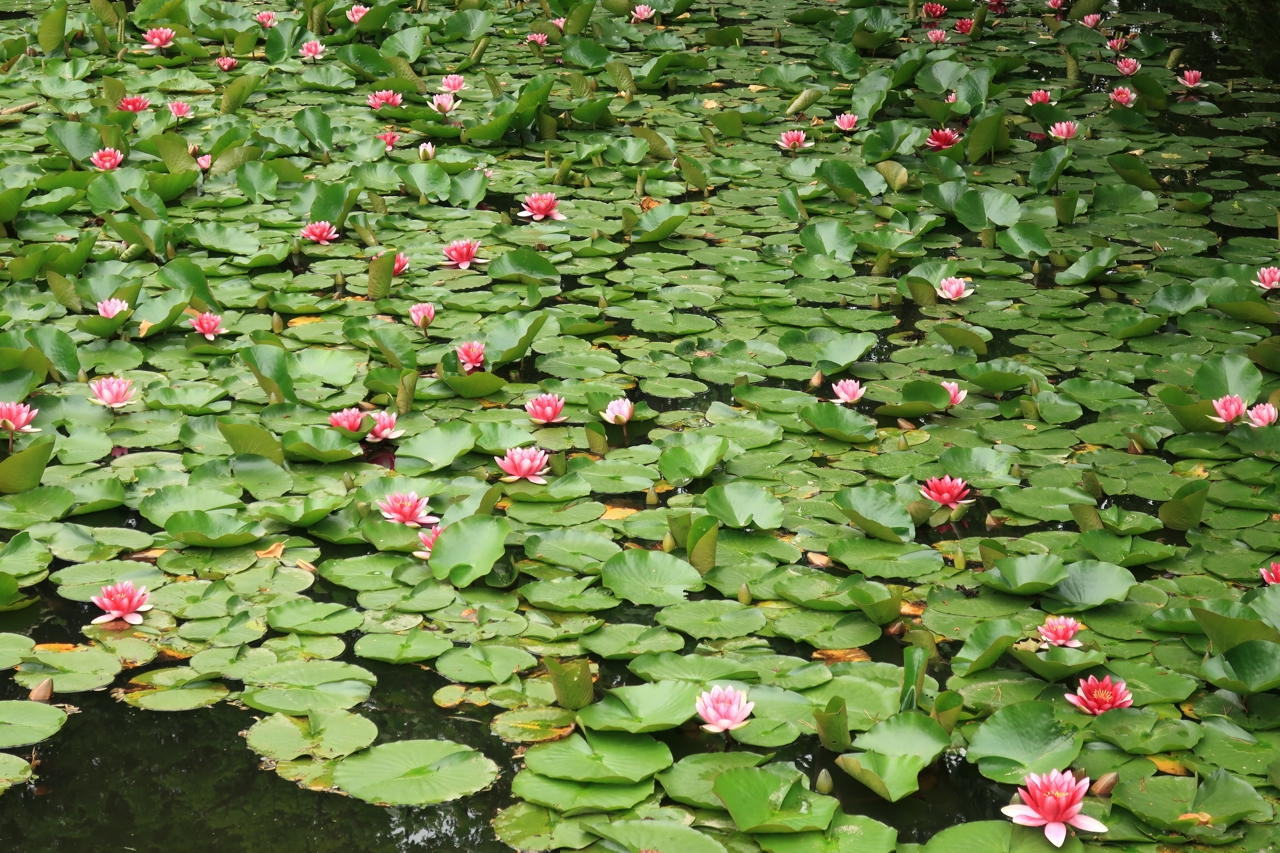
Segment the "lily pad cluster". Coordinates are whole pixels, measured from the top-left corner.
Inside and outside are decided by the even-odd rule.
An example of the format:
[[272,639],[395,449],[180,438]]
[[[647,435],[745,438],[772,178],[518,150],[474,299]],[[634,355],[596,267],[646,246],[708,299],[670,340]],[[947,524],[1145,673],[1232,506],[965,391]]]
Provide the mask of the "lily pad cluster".
[[[630,0],[350,4],[313,0],[275,11],[232,2],[89,2],[2,24],[0,200],[0,611],[23,610],[51,591],[84,619],[83,642],[71,646],[0,633],[0,663],[33,698],[0,706],[0,789],[31,780],[30,747],[59,732],[75,693],[101,689],[141,711],[184,712],[229,702],[255,712],[243,740],[283,780],[384,805],[427,807],[510,784],[492,818],[495,837],[518,850],[817,853],[1268,848],[1280,780],[1280,473],[1277,188],[1271,81],[1209,78],[1187,64],[1178,20],[1097,0],[974,3]],[[909,844],[880,817],[841,806],[852,785],[895,803],[916,793],[927,768],[954,758],[1013,792],[1059,770],[1093,782],[1073,830],[974,820]],[[492,719],[475,742],[390,738],[364,713],[385,664],[430,669],[447,680],[435,704]],[[697,730],[697,700],[714,687],[747,693],[753,714],[725,735]],[[846,779],[793,758],[806,743]]]

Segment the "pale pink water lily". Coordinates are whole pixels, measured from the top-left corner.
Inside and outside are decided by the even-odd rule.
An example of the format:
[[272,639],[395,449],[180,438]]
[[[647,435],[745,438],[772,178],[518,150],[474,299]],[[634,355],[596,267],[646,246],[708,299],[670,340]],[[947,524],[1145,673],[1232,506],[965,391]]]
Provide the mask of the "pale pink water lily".
[[439,518],[429,514],[428,499],[411,491],[406,493],[397,492],[393,493],[383,500],[377,502],[377,506],[386,520],[415,528],[437,523]]
[[1109,674],[1100,681],[1094,676],[1080,680],[1076,694],[1068,694],[1063,698],[1089,715],[1098,715],[1112,709],[1129,707],[1134,703],[1124,681],[1113,681]]
[[278,23],[274,12],[270,11],[264,11],[259,13],[255,16],[255,20],[263,27],[269,29],[275,27]]
[[424,162],[434,160],[436,153],[436,149],[433,143],[429,142],[424,142],[419,145],[418,151],[420,160]]
[[1069,616],[1050,616],[1038,630],[1043,640],[1042,649],[1051,646],[1078,648],[1084,644],[1080,641],[1075,639],[1076,634],[1085,626],[1077,620]]
[[450,242],[442,250],[447,260],[442,265],[449,267],[456,267],[464,270],[469,269],[471,264],[487,263],[487,259],[476,257],[481,245],[480,239],[467,238]]
[[632,11],[632,23],[639,23],[650,19],[655,15],[655,11],[652,7],[642,4],[634,7]]
[[526,36],[526,41],[531,44],[535,44],[541,47],[545,47],[548,42],[548,38],[546,34],[542,33],[531,33]]
[[221,327],[222,316],[209,312],[205,312],[193,317],[190,321],[192,327],[195,332],[202,335],[208,340],[213,341],[216,335],[224,333],[228,330]]
[[933,477],[926,480],[920,491],[925,498],[950,508],[955,509],[962,504],[972,503],[972,500],[963,500],[971,493],[968,484],[961,478],[953,478],[948,475],[940,478]]
[[147,45],[146,49],[164,49],[172,46],[175,35],[175,31],[169,28],[153,28],[148,30],[144,33],[143,38]]
[[322,43],[316,40],[312,40],[303,44],[300,49],[300,55],[305,59],[317,60],[325,53],[325,48]]
[[951,148],[959,142],[961,138],[961,134],[953,129],[946,128],[932,130],[924,144],[932,151],[937,152]]
[[203,155],[196,158],[197,165],[203,170],[208,170],[212,164],[212,155]]
[[1272,562],[1269,568],[1264,568],[1260,569],[1260,576],[1267,585],[1274,585],[1280,582],[1280,562]]
[[547,482],[543,476],[549,471],[547,453],[541,449],[529,447],[516,447],[508,450],[504,457],[493,457],[500,468],[507,476],[500,478],[504,482],[514,482],[523,479],[535,484],[543,485]]
[[300,230],[301,237],[320,245],[327,245],[340,239],[340,235],[336,228],[328,221],[321,220],[316,222],[309,223]]
[[89,383],[90,389],[94,395],[92,402],[114,409],[129,405],[133,396],[132,380],[113,377],[106,377]]
[[1085,27],[1092,29],[1096,29],[1101,22],[1103,17],[1101,14],[1094,13],[1086,15],[1082,18],[1082,22]]
[[461,91],[469,88],[463,75],[457,74],[451,74],[443,77],[440,84],[440,88],[444,93],[456,94]]
[[446,92],[433,96],[431,107],[443,116],[457,109],[459,105],[457,100],[452,93]]
[[858,380],[846,379],[834,383],[831,388],[836,399],[842,403],[852,404],[857,402],[865,395],[866,390]]
[[1208,419],[1220,423],[1229,424],[1234,422],[1245,414],[1246,406],[1243,400],[1237,395],[1226,395],[1212,401],[1212,405],[1216,413],[1216,417],[1211,415]]
[[132,625],[141,624],[144,620],[143,613],[152,609],[152,605],[148,603],[149,594],[145,586],[135,588],[131,581],[126,580],[117,584],[104,586],[98,596],[91,597],[92,603],[104,611],[103,615],[91,620],[94,625],[120,620]]
[[975,288],[968,286],[964,279],[957,277],[948,277],[941,280],[937,289],[938,295],[947,300],[956,300],[970,296],[975,292]]
[[460,363],[468,374],[482,370],[484,366],[485,346],[483,342],[465,342],[455,347],[455,352]]
[[331,427],[353,433],[361,432],[364,422],[365,414],[360,408],[352,407],[329,414],[328,421]]
[[946,6],[938,3],[928,2],[922,5],[922,15],[928,18],[940,19],[945,17],[948,11]]
[[384,142],[387,151],[392,151],[401,137],[399,133],[390,131],[375,135],[374,137]]
[[149,108],[150,104],[149,98],[142,96],[127,96],[120,99],[117,105],[120,110],[129,112],[140,113],[145,111]]
[[1257,428],[1265,427],[1273,425],[1277,422],[1278,411],[1276,406],[1268,403],[1261,403],[1250,408],[1247,413],[1248,417],[1247,423],[1250,427]]
[[532,193],[523,200],[522,204],[523,210],[516,215],[523,217],[530,217],[535,221],[539,221],[545,218],[549,218],[553,220],[566,220],[566,216],[558,211],[558,200],[554,192],[546,193]]
[[356,24],[369,12],[371,7],[360,5],[356,5],[347,11],[345,15],[349,22]]
[[473,169],[473,171],[483,171],[486,178],[493,178],[493,170],[479,166],[478,166]]
[[748,724],[748,719],[754,707],[754,703],[747,701],[747,691],[739,691],[732,687],[717,686],[702,693],[695,702],[695,709],[704,722],[703,730],[713,733],[728,732],[742,728]]
[[965,18],[959,19],[955,22],[955,28],[958,33],[966,36],[971,34],[975,24],[975,20],[971,18]]
[[954,91],[952,91],[945,97],[944,101],[947,103],[956,103],[958,98],[958,94]]
[[1280,288],[1280,267],[1271,266],[1258,269],[1257,278],[1252,282],[1257,286],[1265,290],[1270,290]]
[[1063,772],[1054,770],[1043,775],[1029,774],[1017,792],[1022,803],[1003,807],[1002,812],[1018,825],[1032,827],[1043,827],[1046,838],[1056,847],[1061,847],[1067,838],[1067,825],[1089,832],[1107,832],[1106,824],[1081,813],[1082,804],[1089,787],[1088,776],[1076,780],[1070,770]]
[[180,120],[191,115],[192,109],[190,105],[182,101],[178,100],[169,103],[168,108],[172,116],[176,120]]
[[565,404],[565,399],[559,395],[547,393],[536,396],[525,404],[526,411],[531,421],[536,424],[542,425],[565,422],[568,418],[562,414]]
[[1048,135],[1053,138],[1060,141],[1066,141],[1074,138],[1077,134],[1079,130],[1079,124],[1074,121],[1055,122],[1048,130]]
[[405,430],[396,430],[397,413],[388,410],[374,414],[374,426],[364,439],[369,442],[374,443],[386,440],[393,440],[402,436]]
[[1123,107],[1131,107],[1136,103],[1137,98],[1133,91],[1126,87],[1117,87],[1109,95],[1111,101]]
[[1202,77],[1202,73],[1198,70],[1188,70],[1178,77],[1178,82],[1187,88],[1197,88],[1203,86]]
[[601,414],[602,420],[615,425],[620,425],[628,423],[634,415],[634,404],[625,397],[609,403]]
[[1123,37],[1116,37],[1108,40],[1108,48],[1116,52],[1121,52],[1127,48],[1128,44],[1127,38]]
[[239,65],[237,58],[226,56],[216,58],[215,63],[223,72],[229,72]]
[[420,530],[418,536],[422,549],[418,551],[414,551],[412,555],[419,559],[424,560],[429,560],[435,543],[439,537],[444,528],[441,524],[428,529]]
[[926,37],[929,42],[935,45],[939,45],[947,41],[948,39],[947,31],[940,29],[932,29],[927,31]]
[[430,303],[417,303],[410,308],[409,314],[412,324],[421,329],[425,330],[431,325],[435,318],[436,313],[434,305]]
[[947,390],[950,396],[949,406],[955,406],[962,402],[967,396],[967,390],[960,389],[958,383],[945,381],[940,383],[943,388]]
[[856,114],[844,113],[834,118],[834,123],[837,128],[843,132],[851,132],[856,128],[859,118]]
[[551,23],[554,25],[563,33],[567,20],[564,16],[559,18],[551,19]]
[[1053,103],[1052,99],[1052,95],[1049,90],[1039,89],[1031,92],[1025,100],[1026,105],[1033,106],[1039,104],[1049,104]]
[[1138,73],[1142,66],[1138,60],[1127,57],[1117,60],[1116,65],[1118,72],[1124,76],[1132,76]]
[[96,306],[99,316],[109,319],[113,318],[123,312],[128,311],[130,305],[127,301],[113,298],[98,302]]
[[0,431],[9,432],[11,441],[15,433],[34,433],[42,431],[31,425],[39,410],[30,408],[27,404],[12,402],[0,402]]
[[781,133],[779,139],[776,144],[782,149],[794,152],[804,148],[808,148],[813,146],[814,142],[808,140],[805,131],[801,130],[789,130]]
[[373,110],[377,110],[384,106],[398,107],[402,105],[403,99],[401,94],[393,90],[378,90],[368,95],[366,101],[367,106]]

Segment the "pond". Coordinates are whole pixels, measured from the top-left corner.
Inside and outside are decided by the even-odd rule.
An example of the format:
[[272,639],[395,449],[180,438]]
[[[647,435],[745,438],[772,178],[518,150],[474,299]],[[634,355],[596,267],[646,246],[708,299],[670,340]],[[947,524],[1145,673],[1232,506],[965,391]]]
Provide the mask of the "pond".
[[[1203,849],[1250,853],[1280,843],[1280,399],[1280,109],[1276,9],[1228,0],[992,2],[573,0],[371,3],[307,0],[296,8],[191,0],[46,4],[0,4],[0,852],[117,849],[657,853],[937,853]],[[706,705],[723,690],[754,707]]]

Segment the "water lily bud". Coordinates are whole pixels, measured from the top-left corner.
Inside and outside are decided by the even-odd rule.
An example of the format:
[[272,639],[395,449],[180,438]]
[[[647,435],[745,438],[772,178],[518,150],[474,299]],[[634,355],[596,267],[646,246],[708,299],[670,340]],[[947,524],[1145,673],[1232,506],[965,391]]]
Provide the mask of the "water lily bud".
[[971,504],[965,503],[961,503],[952,510],[949,517],[950,521],[957,522],[963,519]]
[[603,310],[609,308],[609,303],[607,299],[602,295],[598,301],[598,307]]
[[962,549],[958,549],[953,556],[953,563],[956,569],[960,570],[964,570],[967,565],[966,557]]
[[910,431],[916,430],[917,426],[913,423],[907,420],[898,417],[897,421],[898,427],[903,430]]
[[81,383],[86,383],[89,381],[89,377],[87,373],[83,368],[78,372],[77,381]]
[[1034,276],[1038,276],[1041,271],[1041,266],[1039,260],[1033,261],[1032,271]]
[[811,378],[808,385],[812,388],[817,388],[824,382],[824,376],[823,372],[819,370]]
[[335,286],[339,288],[344,287],[346,283],[345,279],[345,275],[340,271],[334,274],[334,278]]
[[1144,455],[1144,448],[1137,442],[1131,439],[1128,448],[1127,452],[1134,455]]
[[29,701],[47,703],[51,700],[54,691],[53,689],[54,683],[52,678],[46,678],[39,683],[29,694]]
[[879,294],[875,294],[872,299],[871,306],[872,310],[880,310],[883,304],[881,298]]
[[676,545],[675,539],[669,531],[664,535],[661,545],[661,549],[665,552],[669,553],[675,549]]
[[993,530],[1000,526],[1000,522],[988,512],[984,522],[988,530]]
[[739,602],[745,606],[751,605],[753,599],[748,584],[744,583],[740,586],[737,596]]
[[366,517],[369,513],[371,509],[371,504],[367,501],[360,501],[355,504],[357,512],[360,516],[362,518]]
[[833,780],[831,775],[827,769],[823,768],[818,775],[814,785],[814,790],[820,794],[828,794],[833,790],[834,786]]
[[273,333],[279,334],[284,330],[285,326],[283,319],[278,312],[273,312],[271,326]]
[[345,472],[342,477],[342,481],[346,490],[349,492],[356,488],[356,484],[352,475],[350,472]]
[[910,445],[905,434],[903,434],[898,437],[897,448],[899,450],[905,451],[910,449]]
[[650,487],[646,495],[646,506],[651,507],[656,507],[659,503],[659,499],[656,490],[652,487]]
[[1014,463],[1010,468],[1010,474],[1020,479],[1024,476],[1020,465]]
[[1120,780],[1119,772],[1113,771],[1104,774],[1095,781],[1090,790],[1093,795],[1099,797],[1109,797],[1112,791]]
[[1037,395],[1041,391],[1038,382],[1034,378],[1030,380],[1028,387],[1028,393],[1033,396]]

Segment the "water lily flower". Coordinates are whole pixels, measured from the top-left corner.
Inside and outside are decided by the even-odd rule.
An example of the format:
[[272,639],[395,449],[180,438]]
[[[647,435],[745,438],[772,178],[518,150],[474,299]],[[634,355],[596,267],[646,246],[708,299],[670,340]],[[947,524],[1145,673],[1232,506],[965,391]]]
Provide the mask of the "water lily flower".
[[781,133],[779,139],[776,144],[782,149],[794,152],[804,148],[812,147],[815,143],[807,140],[805,131],[801,130],[789,130]]
[[418,152],[420,161],[432,161],[435,157],[436,149],[433,143],[429,142],[424,142],[419,145]]
[[1136,102],[1137,98],[1131,89],[1124,87],[1116,87],[1110,94],[1111,101],[1123,107],[1132,107]]
[[1083,25],[1088,28],[1095,29],[1102,22],[1102,14],[1091,14],[1085,15],[1082,20]]
[[460,363],[468,374],[482,370],[484,365],[485,347],[484,342],[466,342],[455,347],[455,352]]
[[126,96],[118,101],[118,110],[140,113],[148,109],[150,105],[149,99],[144,96]]
[[970,35],[975,24],[974,19],[968,18],[956,20],[955,27],[956,31],[963,35]]
[[196,158],[197,165],[203,170],[208,170],[212,164],[212,155],[203,155]]
[[405,253],[397,253],[393,267],[393,276],[399,276],[408,270],[411,262],[410,257]]
[[132,582],[127,580],[119,583],[102,587],[100,595],[91,597],[92,603],[104,611],[103,615],[92,620],[93,625],[120,620],[132,625],[139,625],[145,620],[141,614],[152,609],[152,605],[148,604],[149,594],[145,586],[135,588]]
[[546,34],[542,33],[529,33],[526,39],[527,43],[535,44],[543,48],[548,42],[548,38]]
[[147,30],[142,37],[147,44],[146,50],[155,49],[164,49],[172,46],[174,38],[176,34],[174,30],[167,28],[155,28]]
[[964,279],[957,277],[948,277],[941,280],[938,286],[938,294],[943,298],[949,300],[955,300],[968,297],[976,291],[973,287],[967,287]]
[[941,29],[932,29],[927,32],[926,36],[929,42],[935,45],[939,45],[947,41],[948,37],[946,31]]
[[1270,426],[1276,423],[1278,415],[1277,406],[1267,403],[1263,403],[1254,406],[1248,410],[1247,414],[1249,419],[1247,423],[1250,427],[1258,428]]
[[403,435],[405,430],[396,430],[397,413],[387,410],[374,415],[374,426],[367,436],[365,440],[372,443],[376,443],[385,440],[393,440]]
[[1134,76],[1141,68],[1141,64],[1138,60],[1126,57],[1117,60],[1116,65],[1118,72],[1124,76]]
[[1187,70],[1176,79],[1186,88],[1197,88],[1202,86],[1202,73],[1198,70]]
[[133,395],[132,380],[113,377],[106,377],[89,383],[89,386],[96,398],[90,401],[112,409],[121,408],[130,404]]
[[521,479],[525,479],[534,484],[544,485],[546,481],[542,475],[548,472],[548,454],[541,449],[529,447],[516,447],[508,450],[504,457],[493,457],[500,468],[507,476],[500,478],[504,482],[515,482]]
[[623,425],[630,421],[634,413],[634,404],[625,397],[609,403],[601,414],[601,418],[606,422],[616,425]]
[[422,560],[429,560],[433,547],[440,534],[444,528],[441,524],[418,532],[418,537],[423,550],[412,552],[414,556]]
[[642,4],[634,7],[631,22],[634,24],[649,20],[655,15],[655,11],[652,7]]
[[1127,48],[1128,44],[1127,38],[1121,36],[1110,39],[1107,44],[1108,48],[1116,52],[1121,52]]
[[935,19],[940,19],[946,16],[948,10],[946,6],[938,3],[928,2],[922,5],[923,16]]
[[119,314],[129,309],[129,305],[127,301],[113,298],[98,302],[96,306],[100,316],[109,319],[116,317]]
[[1053,138],[1060,141],[1066,141],[1075,137],[1079,130],[1079,124],[1074,121],[1055,122],[1048,130],[1048,135]]
[[1061,10],[1065,4],[1065,0],[1046,0],[1046,6],[1051,9],[1056,10]]
[[1099,682],[1093,675],[1079,682],[1076,694],[1066,694],[1065,699],[1087,714],[1096,716],[1113,709],[1130,707],[1133,703],[1131,694],[1127,689],[1124,681],[1113,681],[1109,675]]
[[957,405],[965,399],[968,391],[959,389],[958,383],[945,381],[940,383],[943,388],[947,390],[950,396],[950,401],[949,405],[953,406]]
[[970,492],[968,485],[962,478],[952,478],[948,475],[941,478],[935,477],[929,478],[921,488],[921,493],[925,498],[953,509],[963,504],[973,503],[973,500],[963,500]]
[[931,150],[937,152],[951,148],[959,142],[961,138],[961,134],[953,129],[947,128],[940,128],[932,131],[924,144]]
[[1237,420],[1245,414],[1246,406],[1243,400],[1237,395],[1225,395],[1211,402],[1217,415],[1208,419],[1220,423],[1229,424]]
[[453,240],[442,249],[443,253],[447,259],[442,265],[449,267],[456,267],[464,270],[468,269],[472,263],[487,263],[487,259],[476,257],[481,245],[480,239],[469,239]]
[[1028,132],[1027,136],[1030,141],[1036,142],[1040,142],[1045,140],[1048,138],[1047,134],[1032,132]]
[[1081,813],[1081,807],[1089,785],[1089,777],[1076,780],[1070,770],[1063,772],[1054,770],[1044,775],[1030,774],[1025,779],[1025,787],[1019,788],[1018,794],[1022,804],[1004,806],[1002,810],[1015,824],[1032,827],[1044,827],[1045,837],[1056,847],[1061,847],[1067,836],[1067,825],[1089,832],[1107,832],[1106,824]]
[[559,395],[546,393],[539,395],[530,400],[524,405],[531,421],[536,424],[542,425],[565,422],[568,418],[562,414],[565,404],[565,399]]
[[275,27],[278,23],[274,12],[268,11],[258,12],[254,19],[262,26],[267,29]]
[[947,103],[956,103],[958,98],[958,93],[952,90],[943,100]]
[[1053,103],[1052,99],[1052,95],[1049,90],[1039,89],[1034,91],[1025,99],[1025,103],[1030,106],[1041,104],[1049,104]]
[[226,56],[216,58],[215,63],[223,72],[229,72],[239,64],[237,58]]
[[387,152],[393,150],[401,137],[398,133],[390,131],[384,133],[375,135],[375,137],[385,143]]
[[346,17],[351,23],[355,24],[359,22],[363,16],[369,12],[371,7],[360,5],[355,5],[346,12]]
[[1051,646],[1078,648],[1084,644],[1080,641],[1073,638],[1084,626],[1079,621],[1069,616],[1050,616],[1038,630],[1043,640],[1042,649]]
[[327,245],[340,239],[340,235],[336,228],[328,221],[322,220],[308,224],[301,229],[301,237],[321,245]]
[[1008,14],[1009,8],[1006,0],[988,0],[987,6],[989,13],[999,16]]
[[436,312],[433,304],[429,303],[418,303],[411,307],[409,313],[412,324],[423,330],[427,329],[435,319]]
[[856,127],[859,118],[856,114],[843,113],[834,119],[834,123],[837,128],[843,132],[852,132]]
[[558,201],[554,192],[530,194],[522,203],[523,210],[516,215],[523,217],[530,217],[535,221],[539,221],[545,218],[556,220],[566,220],[566,216],[558,211]]
[[305,59],[311,59],[316,62],[325,53],[325,48],[323,44],[316,40],[312,40],[303,44],[300,49],[301,56]]
[[567,20],[564,16],[559,18],[551,19],[551,23],[556,26],[563,33]]
[[208,311],[191,318],[190,322],[195,332],[202,335],[208,340],[214,340],[216,335],[227,332],[227,330],[221,327],[222,316]]
[[1280,583],[1280,562],[1272,562],[1269,568],[1264,568],[1260,569],[1260,575],[1267,585],[1272,585]]
[[428,499],[411,491],[406,493],[397,492],[390,495],[385,499],[377,502],[377,506],[386,520],[405,525],[412,528],[434,524],[440,519],[429,514]]
[[27,404],[12,402],[0,402],[0,431],[9,432],[11,443],[15,433],[34,433],[42,431],[30,425],[40,410],[30,408]]
[[456,109],[459,105],[452,93],[446,92],[433,96],[431,107],[444,116]]
[[365,414],[360,408],[352,407],[329,414],[328,422],[332,427],[355,433],[362,429]]
[[451,74],[443,77],[441,81],[440,87],[443,92],[451,94],[456,94],[461,91],[469,88],[463,75],[457,74]]
[[178,121],[189,116],[192,112],[190,105],[185,102],[180,101],[174,101],[168,104],[168,108],[173,118]]
[[866,390],[858,380],[845,379],[832,384],[832,390],[835,398],[841,402],[850,404],[855,403],[861,399],[865,394]]
[[739,691],[731,687],[714,686],[710,691],[703,692],[694,703],[698,715],[706,722],[702,727],[705,731],[716,733],[732,731],[745,727],[755,704],[747,701],[747,691]]
[[380,90],[372,93],[367,97],[366,102],[369,108],[373,110],[377,110],[384,106],[398,107],[402,105],[403,101],[401,94],[393,90]]
[[1265,290],[1270,290],[1280,288],[1280,267],[1271,266],[1259,269],[1257,276],[1253,283],[1261,288]]

